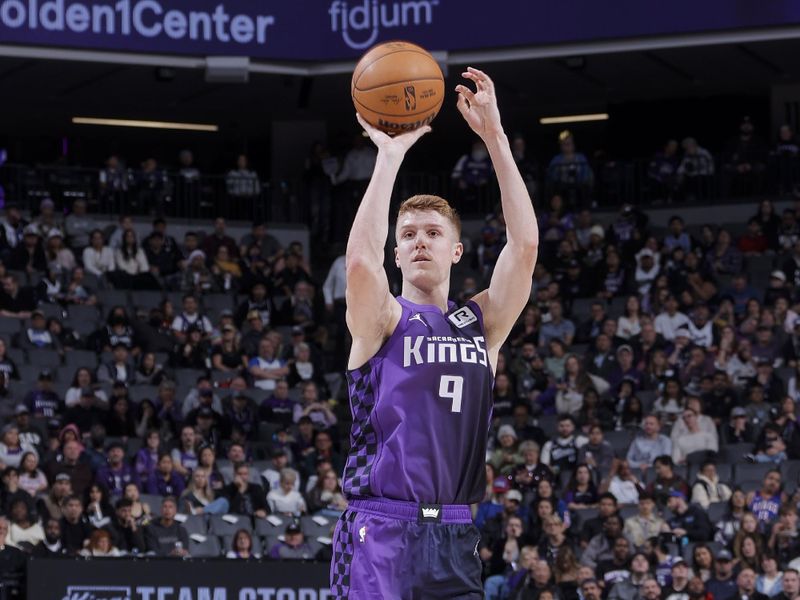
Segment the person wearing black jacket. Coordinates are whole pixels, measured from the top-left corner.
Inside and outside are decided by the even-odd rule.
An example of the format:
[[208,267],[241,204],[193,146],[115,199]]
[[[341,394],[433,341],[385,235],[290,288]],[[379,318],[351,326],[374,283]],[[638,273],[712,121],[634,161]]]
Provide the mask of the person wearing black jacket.
[[737,591],[732,598],[732,600],[769,600],[769,597],[755,590],[756,578],[756,573],[752,568],[746,567],[742,569],[737,577]]
[[61,540],[67,554],[74,556],[78,554],[84,547],[85,541],[87,540],[93,529],[83,513],[83,505],[80,497],[76,495],[72,495],[65,499],[62,508],[63,516],[60,523],[62,533]]
[[269,510],[266,500],[266,492],[261,485],[250,483],[250,474],[248,465],[244,463],[235,464],[233,482],[223,489],[223,494],[230,502],[230,514],[245,515],[263,518],[268,514]]
[[186,529],[174,520],[177,513],[177,500],[169,495],[162,500],[161,511],[161,517],[151,522],[145,529],[145,540],[147,550],[163,557],[169,556],[184,557],[188,555],[189,538]]
[[66,549],[62,543],[61,538],[62,533],[59,519],[48,518],[45,525],[45,538],[35,546],[32,551],[32,556],[36,558],[54,558],[66,556],[67,552]]
[[669,494],[667,505],[673,516],[667,521],[673,533],[677,538],[687,537],[689,542],[699,542],[711,539],[712,527],[707,514],[699,505],[688,505],[686,496],[682,491],[672,490]]
[[4,517],[0,517],[0,581],[4,584],[13,584],[21,589],[24,585],[27,562],[25,554],[19,549],[6,544],[6,540],[10,526],[8,520]]
[[143,530],[137,525],[135,520],[132,515],[132,510],[133,502],[127,498],[123,498],[118,500],[115,506],[115,516],[111,522],[106,527],[112,538],[112,545],[122,551],[130,553],[144,553],[146,549],[146,545]]

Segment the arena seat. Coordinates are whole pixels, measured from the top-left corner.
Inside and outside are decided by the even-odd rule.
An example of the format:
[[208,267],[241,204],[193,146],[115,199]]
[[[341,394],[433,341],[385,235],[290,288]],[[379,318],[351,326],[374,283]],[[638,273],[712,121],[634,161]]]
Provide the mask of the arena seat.
[[222,551],[219,539],[213,535],[208,535],[203,542],[198,542],[190,537],[189,542],[189,552],[192,557],[204,557],[211,558],[220,556]]
[[[210,515],[208,523],[209,527],[208,529],[211,534],[219,536],[230,535],[234,535],[239,529],[244,529],[251,533],[253,529],[252,519],[248,516],[240,515]],[[225,518],[229,519],[233,517],[238,520],[234,523],[230,522]]]

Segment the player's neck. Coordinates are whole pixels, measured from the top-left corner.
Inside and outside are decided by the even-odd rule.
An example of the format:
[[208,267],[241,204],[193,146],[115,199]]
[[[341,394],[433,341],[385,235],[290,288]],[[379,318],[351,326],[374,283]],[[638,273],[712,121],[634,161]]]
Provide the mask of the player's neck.
[[402,291],[402,297],[411,302],[416,304],[427,305],[433,305],[439,307],[445,314],[448,309],[448,300],[449,280],[431,290],[423,290],[406,281],[403,282]]

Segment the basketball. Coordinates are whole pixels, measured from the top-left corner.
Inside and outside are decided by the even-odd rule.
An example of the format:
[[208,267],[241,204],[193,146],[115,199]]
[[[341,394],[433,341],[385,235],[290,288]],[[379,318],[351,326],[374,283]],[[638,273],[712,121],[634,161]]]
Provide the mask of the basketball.
[[444,77],[441,69],[431,54],[419,46],[408,42],[394,41],[380,44],[367,51],[358,62],[353,74],[351,88],[352,97],[356,109],[366,121],[375,127],[390,134],[410,131],[431,123],[441,108],[444,96]]

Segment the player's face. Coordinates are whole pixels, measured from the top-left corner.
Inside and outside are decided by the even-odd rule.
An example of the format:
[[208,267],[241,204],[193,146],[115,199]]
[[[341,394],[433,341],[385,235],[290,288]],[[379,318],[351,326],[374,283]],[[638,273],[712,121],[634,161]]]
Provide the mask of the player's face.
[[397,266],[401,269],[404,279],[417,286],[429,288],[449,279],[451,265],[458,262],[463,252],[463,247],[458,239],[455,228],[447,218],[434,211],[409,211],[402,215],[397,223],[395,257]]

